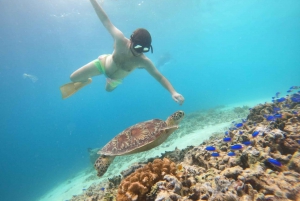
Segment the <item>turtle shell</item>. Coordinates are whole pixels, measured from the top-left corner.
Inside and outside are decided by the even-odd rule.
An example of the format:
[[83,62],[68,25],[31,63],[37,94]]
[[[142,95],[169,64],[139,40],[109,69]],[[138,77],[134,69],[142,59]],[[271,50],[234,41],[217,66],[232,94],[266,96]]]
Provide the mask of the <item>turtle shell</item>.
[[167,124],[165,121],[158,119],[154,119],[148,121],[142,122],[134,125],[126,129],[120,133],[116,136],[101,149],[98,153],[99,154],[114,156],[119,155],[124,155],[128,154],[135,153],[151,149],[156,146],[150,143],[154,141],[161,136],[160,135],[164,134]]

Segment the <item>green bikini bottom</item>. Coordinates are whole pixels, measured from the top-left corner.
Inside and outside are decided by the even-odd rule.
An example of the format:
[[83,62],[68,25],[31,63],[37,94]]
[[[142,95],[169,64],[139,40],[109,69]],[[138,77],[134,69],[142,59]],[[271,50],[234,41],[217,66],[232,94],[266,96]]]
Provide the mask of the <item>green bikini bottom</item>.
[[112,79],[107,76],[105,70],[104,66],[101,61],[100,59],[95,59],[94,62],[95,65],[101,74],[104,74],[107,79],[107,84],[108,84],[113,88],[117,87],[118,85],[122,83],[122,79]]

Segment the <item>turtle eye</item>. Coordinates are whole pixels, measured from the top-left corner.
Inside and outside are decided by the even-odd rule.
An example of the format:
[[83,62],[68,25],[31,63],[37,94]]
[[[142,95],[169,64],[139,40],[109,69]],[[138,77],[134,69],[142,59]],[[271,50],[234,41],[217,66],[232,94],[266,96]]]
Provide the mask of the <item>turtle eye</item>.
[[173,116],[174,119],[177,120],[181,119],[184,115],[184,113],[180,111],[178,112],[176,112]]

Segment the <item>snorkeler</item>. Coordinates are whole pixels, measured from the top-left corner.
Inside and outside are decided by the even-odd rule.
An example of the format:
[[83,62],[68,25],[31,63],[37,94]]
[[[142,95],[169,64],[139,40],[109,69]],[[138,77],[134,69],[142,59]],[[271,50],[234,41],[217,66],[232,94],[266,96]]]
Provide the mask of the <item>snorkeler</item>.
[[91,83],[92,81],[91,77],[104,74],[106,78],[106,91],[113,91],[118,85],[122,83],[123,78],[130,74],[135,68],[143,68],[147,70],[149,74],[153,76],[162,86],[168,90],[175,101],[181,105],[184,101],[184,98],[181,94],[177,93],[169,81],[159,72],[150,59],[143,54],[150,51],[153,53],[153,49],[151,45],[152,40],[150,34],[146,29],[140,28],[134,31],[129,40],[124,36],[122,32],[113,25],[104,11],[97,2],[96,0],[90,0],[101,22],[114,39],[114,50],[112,54],[107,54],[101,55],[95,60],[83,66],[71,74],[70,78],[72,82],[64,85],[60,87],[63,99],[70,97],[73,94],[83,87]]

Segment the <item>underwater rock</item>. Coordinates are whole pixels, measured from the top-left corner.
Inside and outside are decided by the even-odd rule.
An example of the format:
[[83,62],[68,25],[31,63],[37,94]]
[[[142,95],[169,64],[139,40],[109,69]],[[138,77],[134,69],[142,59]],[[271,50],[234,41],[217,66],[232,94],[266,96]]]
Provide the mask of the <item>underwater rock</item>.
[[138,163],[131,165],[129,168],[121,172],[121,174],[124,178],[131,174],[132,173],[137,169],[143,167],[143,164],[136,164]]
[[179,195],[169,191],[163,190],[161,190],[157,195],[155,201],[179,201],[181,200],[181,196],[179,196]]
[[146,196],[148,201],[149,200],[154,200],[154,199],[158,201],[163,200],[161,201],[168,200],[173,201],[180,200],[181,196],[179,194],[182,188],[182,184],[180,182],[175,176],[169,175],[165,175],[164,177],[165,181],[160,181],[153,185],[150,192]]
[[300,145],[299,143],[298,143],[294,140],[290,138],[286,138],[286,140],[285,138],[281,144],[281,148],[283,153],[286,154],[292,154],[296,152],[298,149],[299,151]]
[[167,151],[164,153],[163,153],[161,157],[170,159],[172,161],[176,163],[177,162],[178,162],[182,161],[185,156],[185,155],[189,150],[193,148],[193,146],[190,146],[185,149],[181,150],[176,147],[174,151]]
[[170,190],[172,190],[172,192],[177,193],[179,193],[182,187],[182,185],[180,181],[174,176],[170,175],[165,175],[164,177],[164,181],[165,180],[168,182],[167,187]]
[[230,168],[228,168],[221,172],[221,175],[223,175],[228,178],[236,178],[243,172],[243,168],[238,166]]
[[300,151],[298,151],[294,153],[290,161],[289,167],[290,169],[295,171],[299,173],[300,173]]
[[262,114],[261,115],[261,110],[264,108],[260,105],[259,105],[255,107],[250,110],[250,114],[247,116],[247,120],[250,121],[254,122],[259,123],[264,121],[264,118]]
[[112,177],[114,178],[108,178],[109,183],[109,187],[111,188],[115,187],[119,187],[118,186],[121,182],[121,176],[119,175],[117,176]]

